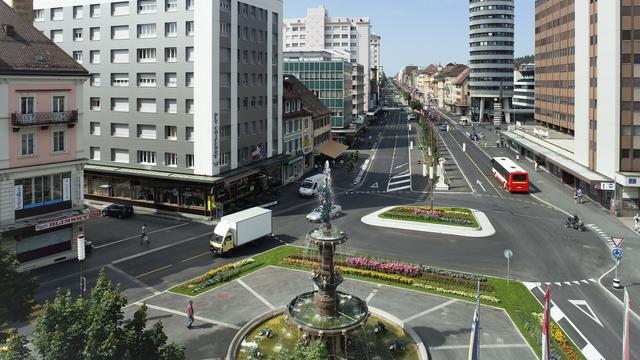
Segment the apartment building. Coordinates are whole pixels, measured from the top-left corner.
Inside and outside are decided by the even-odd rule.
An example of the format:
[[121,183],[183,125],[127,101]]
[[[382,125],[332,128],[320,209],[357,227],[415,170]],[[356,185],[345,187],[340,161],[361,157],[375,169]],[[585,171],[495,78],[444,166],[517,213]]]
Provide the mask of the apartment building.
[[352,99],[352,119],[357,122],[359,118],[363,118],[365,110],[365,83],[364,75],[365,71],[363,66],[359,64],[352,64],[352,89],[351,93]]
[[377,69],[378,74],[383,74],[383,66],[381,62],[381,38],[380,34],[376,33],[372,33],[370,42],[371,62],[372,69]]
[[523,64],[513,72],[514,74],[513,117],[515,121],[525,122],[533,120],[535,92],[535,64]]
[[338,50],[350,53],[348,62],[361,64],[365,70],[365,110],[371,108],[370,100],[371,94],[370,85],[372,67],[370,48],[371,38],[370,22],[368,17],[330,17],[327,10],[323,5],[316,8],[307,8],[307,17],[299,18],[285,19],[283,27],[284,31],[284,51],[305,51]]
[[638,212],[640,205],[640,115],[639,91],[636,79],[640,74],[640,54],[638,50],[640,26],[634,23],[634,14],[640,14],[640,0],[611,1],[536,0],[535,84],[534,119],[541,125],[531,131],[526,127],[508,133],[508,137],[517,150],[542,164],[562,182],[575,189],[582,188],[586,195],[617,215],[631,216]]
[[15,253],[22,269],[31,269],[75,258],[77,249],[76,237],[82,232],[82,221],[100,214],[85,209],[83,199],[83,169],[87,160],[87,140],[85,134],[83,83],[89,78],[88,72],[71,57],[59,48],[4,2],[0,1],[0,118],[0,245]]
[[87,119],[86,134],[90,143],[85,185],[87,197],[126,201],[140,205],[205,214],[209,196],[214,195],[217,202],[227,202],[261,188],[264,174],[279,174],[267,178],[276,183],[280,182],[282,114],[282,65],[281,0],[220,0],[208,1],[180,0],[111,0],[107,1],[75,0],[56,1],[34,0],[34,25],[90,71],[90,79],[83,88]]

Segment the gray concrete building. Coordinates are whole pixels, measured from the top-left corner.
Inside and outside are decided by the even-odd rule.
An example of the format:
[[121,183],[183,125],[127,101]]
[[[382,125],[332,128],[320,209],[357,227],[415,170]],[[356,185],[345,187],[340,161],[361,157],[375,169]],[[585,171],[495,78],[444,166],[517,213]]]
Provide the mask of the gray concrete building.
[[[280,174],[281,153],[282,107],[281,57],[282,39],[281,29],[282,0],[217,0],[209,1],[179,0],[138,0],[122,1],[62,0],[58,1],[34,0],[34,25],[90,71],[91,77],[84,88],[90,159],[85,171],[86,196],[104,199],[120,199],[144,205],[206,214],[210,198],[214,195],[217,202],[227,202],[272,184],[264,184],[265,174]],[[269,182],[279,183],[282,177],[268,175]]]

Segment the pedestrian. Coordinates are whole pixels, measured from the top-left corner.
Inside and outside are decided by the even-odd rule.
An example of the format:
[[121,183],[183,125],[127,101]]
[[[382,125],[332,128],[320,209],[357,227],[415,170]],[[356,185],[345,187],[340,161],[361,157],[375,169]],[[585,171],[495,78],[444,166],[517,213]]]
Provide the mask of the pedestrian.
[[576,190],[574,193],[574,201],[576,205],[578,202],[578,194]]
[[518,154],[516,154],[516,161],[519,162],[520,160],[520,155]]
[[583,194],[584,196],[582,188],[580,188],[577,190],[577,194],[579,202],[580,203],[582,204],[583,202]]
[[538,165],[539,167],[537,160],[535,160],[534,163],[534,169],[536,173],[538,170]]
[[190,299],[187,306],[186,312],[188,320],[187,324],[187,328],[190,329],[191,329],[194,321],[194,314],[193,305],[193,301]]
[[500,145],[500,141],[498,138],[496,141],[496,147],[498,147],[499,149]]
[[634,231],[636,232],[640,231],[640,213],[636,213],[634,217],[633,216],[634,224]]
[[147,244],[149,242],[148,237],[146,231],[146,224],[143,224],[141,229],[140,242],[141,246],[146,240]]

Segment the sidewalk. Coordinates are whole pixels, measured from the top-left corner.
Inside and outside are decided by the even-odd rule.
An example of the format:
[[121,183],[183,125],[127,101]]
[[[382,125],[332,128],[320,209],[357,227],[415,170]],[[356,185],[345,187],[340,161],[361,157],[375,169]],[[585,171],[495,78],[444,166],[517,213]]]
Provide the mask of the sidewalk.
[[[147,215],[182,221],[197,222],[210,225],[217,223],[216,219],[212,221],[208,216],[205,216],[179,212],[175,212],[144,207],[134,206],[134,213],[138,215]],[[112,203],[91,199],[85,199],[85,205],[94,208],[102,210]]]

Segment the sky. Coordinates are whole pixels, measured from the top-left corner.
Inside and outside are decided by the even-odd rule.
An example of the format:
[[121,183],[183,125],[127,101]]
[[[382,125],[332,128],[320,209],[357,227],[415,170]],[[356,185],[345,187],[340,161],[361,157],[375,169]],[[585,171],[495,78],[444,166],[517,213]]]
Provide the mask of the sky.
[[[330,16],[346,16],[350,17],[369,16],[373,31],[382,36],[381,53],[384,70],[387,75],[395,75],[404,65],[418,65],[425,66],[435,62],[445,64],[451,62],[468,64],[468,0],[295,0],[284,0],[284,19],[306,17],[306,8],[324,5]],[[534,53],[535,0],[515,0],[515,56],[529,55]]]

